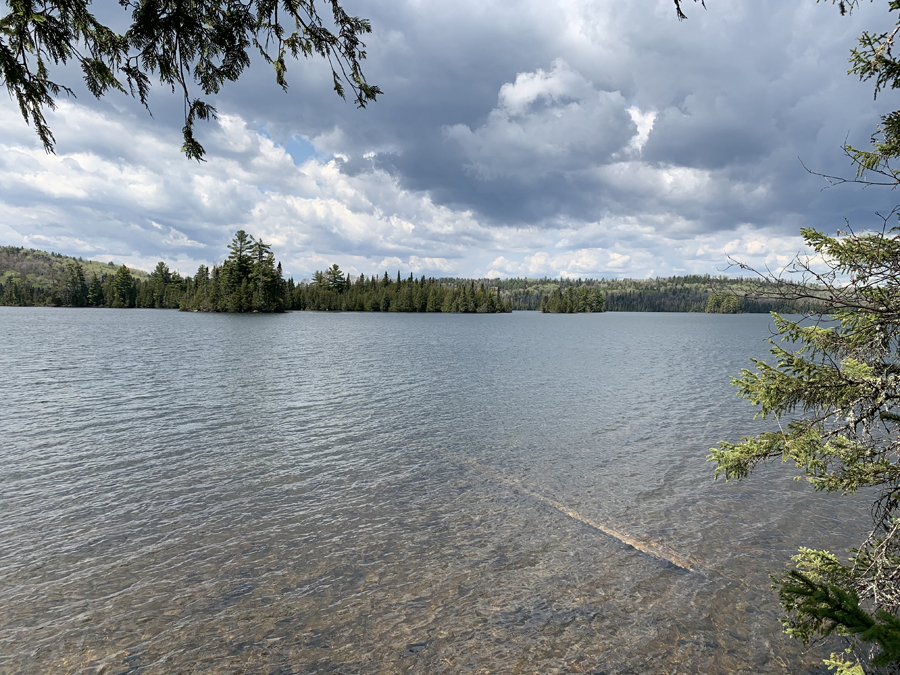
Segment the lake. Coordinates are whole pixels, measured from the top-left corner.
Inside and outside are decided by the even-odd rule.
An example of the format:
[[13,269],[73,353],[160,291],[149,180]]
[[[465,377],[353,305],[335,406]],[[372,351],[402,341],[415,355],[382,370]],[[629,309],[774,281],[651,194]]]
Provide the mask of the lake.
[[841,550],[858,542],[868,525],[867,500],[814,494],[789,466],[767,465],[741,484],[716,482],[705,458],[711,445],[767,428],[728,383],[754,357],[765,357],[772,328],[767,315],[626,314],[552,315],[333,314],[213,315],[147,310],[0,308],[0,673],[608,673],[820,673],[822,650],[808,651],[780,634],[779,610],[766,575],[781,570],[800,545]]

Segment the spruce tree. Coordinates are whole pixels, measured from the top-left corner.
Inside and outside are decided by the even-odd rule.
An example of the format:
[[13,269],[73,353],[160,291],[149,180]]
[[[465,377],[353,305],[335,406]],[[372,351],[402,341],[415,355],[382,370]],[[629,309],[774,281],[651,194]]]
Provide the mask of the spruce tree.
[[101,282],[96,273],[93,273],[91,279],[88,290],[88,295],[87,299],[90,306],[100,306],[104,304],[104,297]]
[[123,264],[117,270],[112,280],[111,289],[111,299],[110,306],[118,308],[123,308],[134,307],[135,301],[135,290],[134,279],[127,266]]
[[64,275],[61,286],[60,293],[62,304],[74,306],[83,306],[87,304],[88,288],[85,279],[82,265],[77,261],[66,263],[64,270]]
[[[759,463],[773,459],[795,462],[815,490],[845,494],[864,491],[873,498],[871,531],[844,563],[831,551],[802,549],[794,559],[794,567],[774,581],[785,613],[784,623],[788,634],[806,641],[833,633],[852,637],[874,648],[872,666],[900,663],[900,426],[900,227],[832,237],[811,229],[801,231],[806,243],[829,264],[827,273],[815,272],[806,260],[797,260],[792,270],[802,275],[800,281],[781,281],[780,297],[816,298],[822,308],[810,321],[791,320],[773,313],[777,331],[791,348],[770,340],[775,364],[754,360],[755,370],[745,369],[733,381],[742,396],[759,408],[758,416],[779,419],[779,429],[744,438],[736,443],[724,442],[709,452],[718,478],[743,480]],[[843,668],[856,667],[834,654],[832,662]]]

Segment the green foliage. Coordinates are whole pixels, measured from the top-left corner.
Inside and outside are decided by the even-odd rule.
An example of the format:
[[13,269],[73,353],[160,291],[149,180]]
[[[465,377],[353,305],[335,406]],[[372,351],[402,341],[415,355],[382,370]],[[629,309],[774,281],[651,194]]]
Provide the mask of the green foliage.
[[152,74],[158,77],[160,83],[183,96],[185,112],[182,150],[188,158],[202,160],[205,151],[193,134],[195,121],[215,118],[215,108],[191,94],[191,85],[198,86],[205,95],[217,94],[225,83],[237,80],[251,62],[250,52],[256,52],[273,67],[276,83],[286,90],[287,59],[320,56],[330,65],[334,91],[343,98],[348,87],[357,106],[364,107],[382,91],[366,81],[361,65],[367,54],[361,37],[372,31],[368,20],[348,15],[336,0],[326,3],[330,16],[321,16],[313,0],[250,0],[246,3],[211,0],[180,2],[173,0],[120,0],[119,5],[130,14],[130,23],[122,35],[100,22],[90,10],[90,0],[9,0],[6,14],[0,18],[0,76],[28,124],[32,125],[48,153],[53,151],[55,140],[43,114],[46,109],[54,109],[60,92],[73,95],[72,90],[51,79],[50,68],[74,61],[80,65],[88,91],[98,98],[113,90],[131,94],[147,106]]
[[705,309],[706,313],[736,314],[742,312],[744,303],[743,298],[735,294],[729,293],[714,292],[709,295]]
[[541,304],[541,313],[587,313],[604,312],[605,302],[602,290],[598,287],[581,286],[577,289],[570,286],[563,292],[558,286],[548,295],[543,296]]
[[[0,281],[7,276],[29,281],[35,286],[48,288],[58,281],[65,273],[66,266],[71,263],[81,265],[84,275],[88,277],[93,274],[100,276],[113,272],[118,266],[112,262],[107,263],[76,258],[55,253],[14,246],[0,246]],[[131,268],[132,275],[142,278],[150,276],[145,272]]]
[[810,297],[801,299],[776,296],[772,291],[775,286],[747,278],[703,275],[690,275],[651,279],[526,279],[518,278],[491,280],[510,301],[514,310],[536,310],[542,308],[557,287],[563,295],[568,293],[568,288],[597,290],[603,294],[603,311],[660,312],[705,312],[712,308],[709,303],[710,296],[733,297],[739,312],[764,313],[775,311],[787,313],[801,313],[813,310],[821,304],[815,297],[814,289],[810,289]]
[[95,272],[92,276],[88,291],[87,301],[89,306],[101,306],[104,302],[104,297],[101,279],[100,279]]
[[76,306],[83,306],[87,303],[88,295],[88,289],[81,263],[77,261],[65,263],[65,274],[58,286],[59,293],[53,295],[61,299],[61,304]]
[[[789,616],[783,620],[788,634],[808,642],[816,636],[826,636],[835,633],[877,646],[878,652],[870,662],[876,667],[900,663],[900,618],[880,608],[871,614],[860,607],[859,598],[852,584],[851,573],[845,570],[843,583],[831,583],[825,578],[819,578],[796,569],[785,572],[783,577],[774,581],[781,601]],[[852,672],[853,667],[845,662],[839,666]]]
[[237,312],[283,312],[287,305],[287,286],[282,275],[281,264],[276,262],[270,246],[239,229],[228,248],[231,253],[221,266],[214,267],[211,271],[202,264],[193,278],[186,280],[184,293],[180,301],[180,309],[188,311]]
[[136,285],[136,295],[135,306],[146,308],[178,308],[181,301],[186,287],[186,282],[178,272],[172,272],[164,262],[160,261],[147,280]]
[[[738,297],[742,312],[772,311],[799,312],[817,306],[815,297],[804,301],[765,297],[765,288],[742,278],[695,275],[654,279],[475,279],[442,278],[429,281],[447,289],[473,285],[495,289],[494,303],[513,310],[549,310],[547,304],[556,289],[569,301],[558,306],[588,311],[656,311],[705,312],[712,294]],[[183,278],[161,261],[151,274],[130,268],[136,283],[135,307],[178,308],[187,293],[190,297],[184,307],[201,311],[251,311],[278,302],[278,279],[284,279],[268,245],[239,230],[229,247],[229,258],[220,266],[210,269],[201,265],[196,276]],[[79,305],[78,294],[67,294],[63,288],[69,263],[81,265],[84,278],[88,279],[85,306],[111,306],[109,279],[118,267],[113,263],[79,260],[58,254],[14,247],[0,247],[0,305]],[[309,284],[294,284],[293,279],[285,281],[283,308],[318,306],[333,310],[345,304],[322,294],[313,300],[312,286],[341,296],[361,281],[353,281],[335,264],[327,270],[315,272]],[[443,290],[428,291],[423,304],[414,302],[413,286],[402,298],[394,298],[392,292],[369,301],[364,311],[390,311],[393,304],[393,311],[411,311],[402,308],[414,307],[416,311],[443,311],[447,293]],[[386,271],[381,277],[361,280],[385,288],[407,282],[392,279]]]
[[345,276],[336,264],[324,272],[316,272],[311,283],[305,283],[294,286],[290,295],[290,308],[296,310],[339,311],[482,313],[510,312],[512,308],[509,301],[502,298],[499,288],[488,285],[487,281],[463,280],[440,280],[421,278],[417,280],[411,275],[405,280],[399,277],[393,282],[386,271],[382,277],[360,275],[354,281]]
[[[56,253],[51,253],[19,247],[0,247],[0,305],[24,306],[45,305],[68,306],[112,306],[111,283],[117,266],[111,262],[86,261]],[[139,282],[149,277],[145,272],[129,268],[129,274]]]
[[[770,340],[775,365],[757,359],[733,381],[740,395],[758,407],[757,417],[778,419],[780,428],[711,449],[709,459],[716,463],[715,477],[743,480],[760,463],[774,458],[795,463],[816,490],[848,494],[863,490],[873,490],[873,525],[869,536],[851,554],[849,564],[842,564],[832,552],[803,549],[794,559],[795,567],[774,581],[786,616],[784,622],[788,634],[805,641],[835,633],[876,647],[873,667],[900,663],[900,588],[897,583],[900,573],[900,464],[900,366],[900,227],[877,232],[847,233],[835,238],[807,228],[802,233],[807,245],[823,257],[828,271],[814,273],[807,260],[796,260],[792,270],[817,283],[821,310],[808,321],[793,321],[774,314],[776,329],[789,348]],[[855,665],[836,655],[831,663],[839,672],[854,673]]]
[[[343,273],[337,264],[333,264],[332,267],[325,271],[324,276],[324,283],[329,290],[339,293],[342,293],[345,289],[346,281]],[[322,273],[316,272],[317,275]]]
[[134,280],[126,266],[122,265],[116,272],[111,281],[110,306],[116,308],[126,308],[135,306],[136,292]]
[[[861,81],[874,80],[875,97],[885,88],[896,89],[900,84],[900,63],[893,53],[894,41],[900,27],[900,18],[897,26],[889,31],[874,33],[864,31],[858,39],[858,47],[852,50],[850,59],[851,67],[849,72],[858,75]],[[887,179],[889,184],[900,182],[900,172],[891,166],[891,161],[900,155],[900,111],[895,111],[881,117],[881,121],[871,139],[871,149],[861,150],[848,145],[844,147],[857,169],[857,179],[867,180],[866,174],[873,173]],[[888,4],[890,12],[900,11],[900,1],[890,0]],[[848,9],[853,8],[857,3],[851,2]]]
[[832,653],[830,658],[823,661],[827,667],[837,675],[865,675],[863,668],[858,662],[848,660],[846,657],[852,653],[852,649],[848,648],[843,654],[837,653]]

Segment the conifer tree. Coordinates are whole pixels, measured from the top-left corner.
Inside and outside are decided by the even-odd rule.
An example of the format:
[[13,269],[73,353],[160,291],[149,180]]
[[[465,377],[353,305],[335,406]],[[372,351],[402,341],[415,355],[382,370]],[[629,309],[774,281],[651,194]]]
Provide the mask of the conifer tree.
[[66,263],[59,296],[63,305],[83,306],[87,303],[88,289],[82,265],[77,261]]
[[325,284],[329,290],[341,293],[345,291],[345,280],[344,273],[342,272],[337,264],[333,264],[329,269],[325,271]]
[[[900,228],[890,226],[891,213],[879,231],[839,233],[835,238],[811,229],[801,230],[806,243],[829,263],[827,272],[817,274],[805,260],[797,260],[792,271],[801,274],[801,284],[784,283],[778,299],[812,299],[824,303],[813,326],[775,316],[779,334],[800,347],[792,351],[772,343],[776,366],[756,361],[756,372],[745,369],[735,381],[741,395],[760,407],[759,415],[791,420],[777,432],[769,432],[734,443],[724,443],[710,452],[719,477],[742,479],[760,462],[777,457],[797,463],[817,490],[845,493],[867,490],[873,495],[873,524],[871,532],[844,564],[831,552],[802,549],[794,559],[796,567],[776,581],[789,634],[804,640],[834,633],[851,636],[871,648],[871,666],[900,670],[900,401]],[[900,110],[883,116],[866,150],[845,145],[844,150],[857,171],[854,179],[828,176],[832,183],[900,186],[900,171],[891,165],[900,155]],[[883,89],[900,89],[900,59],[893,53],[900,17],[893,28],[877,33],[863,32],[850,56],[851,72],[864,81],[873,80],[876,97]],[[869,662],[865,653],[856,665],[835,654],[829,665],[841,672],[861,671]],[[844,15],[856,8],[861,0],[832,0]],[[812,279],[825,289],[813,295],[801,285]],[[889,0],[889,11],[900,12],[900,1]],[[681,19],[683,0],[674,0]]]
[[253,243],[251,249],[251,268],[247,278],[252,288],[252,299],[248,308],[252,311],[273,311],[279,302],[278,283],[280,276],[275,266],[275,259],[270,246],[266,244],[260,239]]
[[148,300],[148,306],[160,308],[165,306],[165,299],[167,286],[172,281],[172,275],[167,265],[163,261],[159,261],[150,276],[148,284],[149,297]]
[[104,304],[104,297],[101,282],[96,273],[93,273],[91,279],[88,290],[88,294],[87,301],[90,306],[100,306]]
[[135,303],[135,290],[134,279],[127,266],[123,264],[117,270],[112,280],[111,289],[111,299],[110,306],[118,308],[124,308],[133,307]]
[[[808,246],[828,262],[828,271],[816,273],[807,260],[796,260],[792,270],[802,276],[799,282],[782,281],[781,295],[816,298],[822,305],[814,323],[790,320],[773,313],[778,333],[793,346],[790,350],[771,340],[775,365],[754,359],[755,370],[744,369],[734,381],[741,395],[759,408],[758,416],[779,419],[779,429],[713,448],[708,459],[716,463],[716,477],[743,480],[759,463],[775,458],[796,463],[815,490],[850,494],[865,490],[873,499],[871,531],[844,563],[830,551],[802,549],[794,559],[795,567],[774,581],[785,613],[786,633],[806,641],[833,633],[853,637],[873,649],[858,655],[862,662],[877,667],[900,662],[900,442],[900,228],[886,226],[882,231],[844,234],[835,238],[808,228],[801,232]],[[857,666],[834,654],[831,664],[844,670]]]
[[243,230],[238,230],[235,234],[233,240],[228,246],[230,253],[228,260],[234,267],[238,279],[245,279],[250,273],[253,260],[251,253],[254,243],[254,239]]

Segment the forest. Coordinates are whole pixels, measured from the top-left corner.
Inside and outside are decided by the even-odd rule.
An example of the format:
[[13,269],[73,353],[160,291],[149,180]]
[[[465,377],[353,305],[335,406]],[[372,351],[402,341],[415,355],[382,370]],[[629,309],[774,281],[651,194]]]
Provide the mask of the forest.
[[817,308],[812,300],[779,299],[775,284],[725,276],[693,275],[651,279],[510,278],[506,279],[418,278],[387,274],[350,276],[336,264],[299,282],[286,278],[269,245],[240,229],[228,246],[228,257],[219,265],[200,265],[194,276],[183,276],[161,260],[151,273],[126,267],[15,246],[0,247],[0,306],[55,306],[128,308],[159,308],[209,312],[362,311],[469,313],[492,313],[527,310],[555,313],[601,312],[606,311],[739,313],[806,313]]
[[498,288],[473,280],[456,280],[456,284],[447,284],[424,276],[417,280],[412,274],[406,279],[401,279],[400,272],[393,280],[386,271],[381,277],[360,275],[354,279],[345,275],[336,264],[324,272],[316,272],[311,281],[295,285],[289,279],[288,287],[291,309],[325,311],[385,311],[408,312],[481,313],[511,312],[512,307],[508,300],[503,300]]
[[570,289],[588,289],[601,292],[604,300],[604,311],[651,312],[764,313],[774,311],[784,313],[806,313],[814,310],[819,304],[813,301],[782,297],[777,284],[762,280],[704,274],[647,279],[553,279],[549,278],[531,279],[518,278],[495,280],[505,297],[509,297],[515,310],[540,310],[545,297],[549,299],[555,288],[564,294]]

